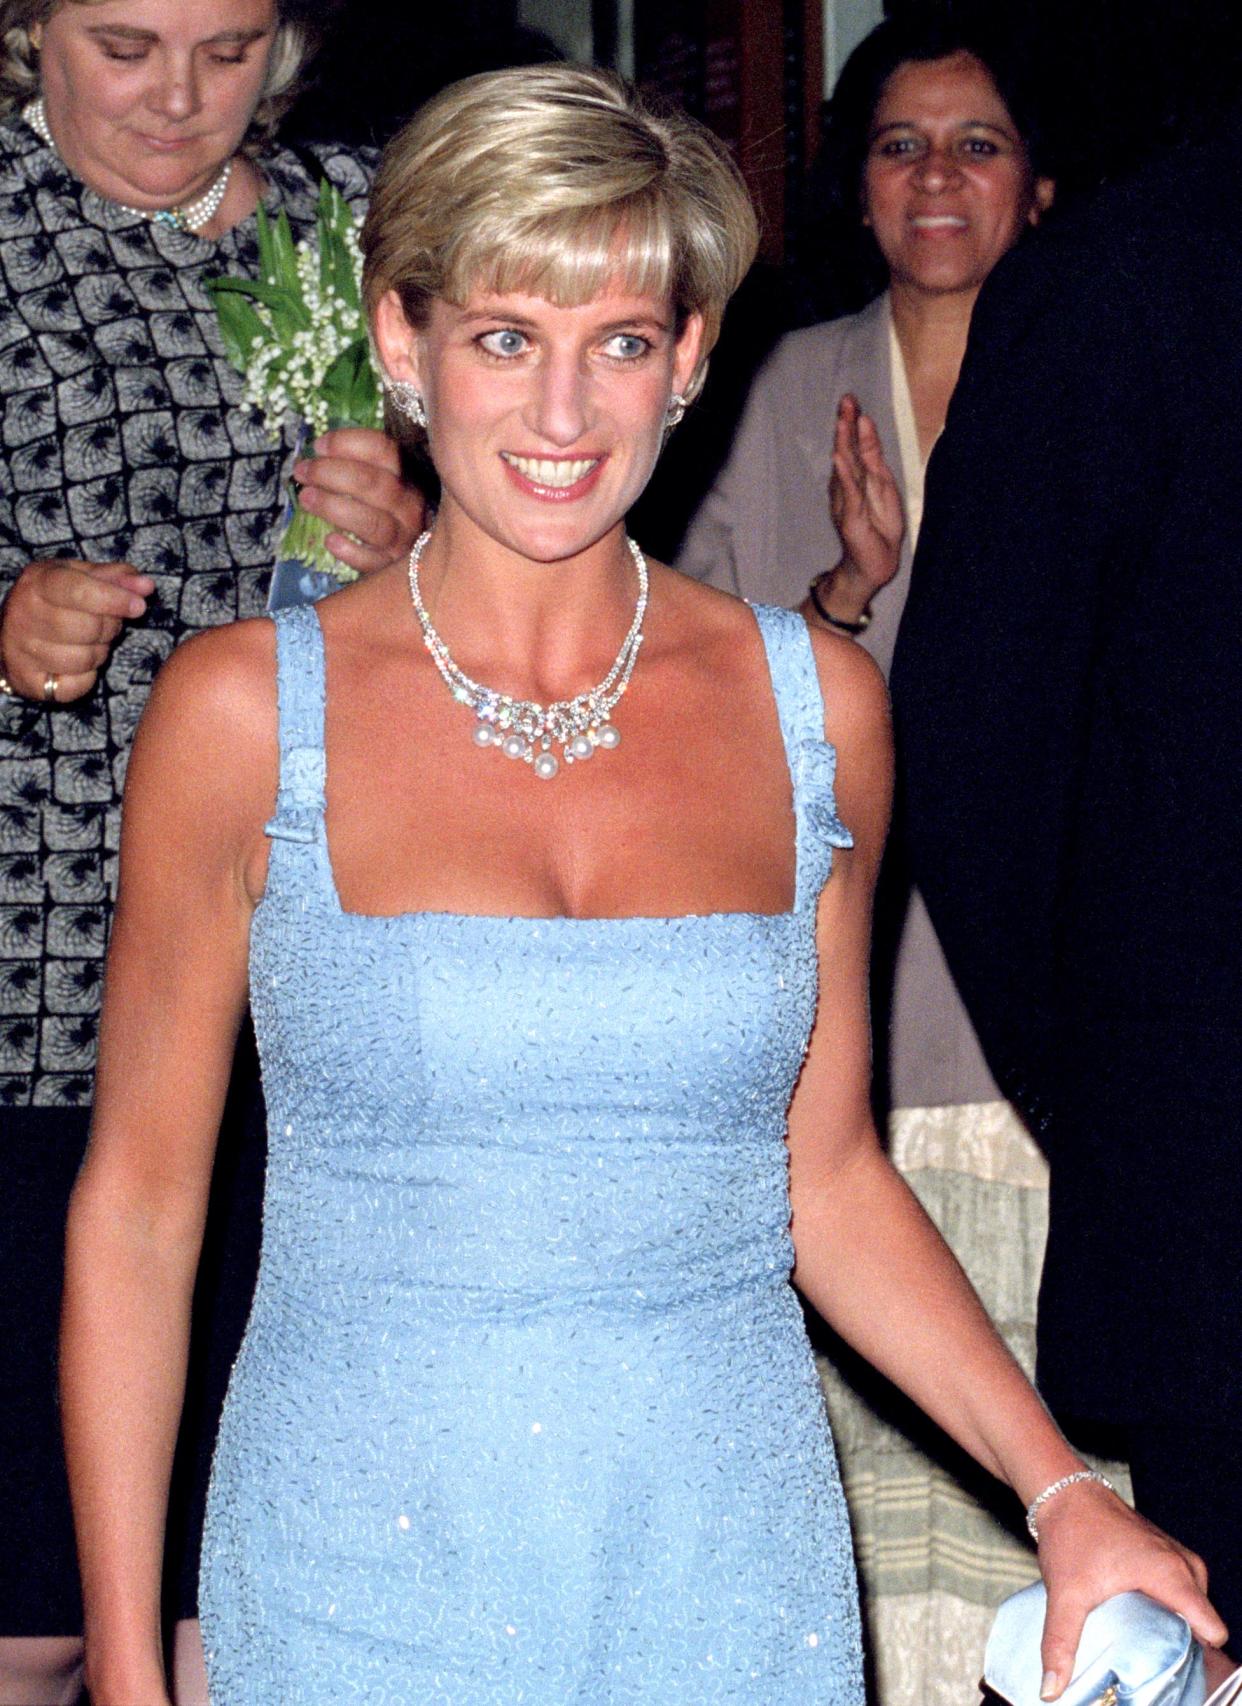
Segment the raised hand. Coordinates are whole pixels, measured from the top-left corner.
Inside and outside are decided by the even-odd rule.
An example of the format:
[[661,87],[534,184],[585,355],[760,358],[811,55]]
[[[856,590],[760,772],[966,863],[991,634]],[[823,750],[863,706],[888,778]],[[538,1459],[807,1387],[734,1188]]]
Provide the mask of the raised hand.
[[905,522],[900,488],[886,461],[875,424],[852,394],[846,393],[838,404],[832,471],[829,482],[829,508],[844,549],[834,577],[853,583],[869,599],[898,572]]
[[78,560],[58,559],[33,562],[22,571],[0,610],[0,668],[16,692],[32,699],[76,700],[91,690],[124,623],[142,617],[155,583],[127,562],[98,565]]
[[1131,1510],[1112,1491],[1086,1482],[1060,1493],[1039,1516],[1039,1558],[1049,1597],[1041,1651],[1044,1676],[1041,1698],[1056,1701],[1071,1679],[1074,1658],[1085,1618],[1093,1607],[1115,1594],[1136,1589],[1183,1615],[1197,1639],[1209,1648],[1221,1647],[1228,1632],[1207,1597],[1207,1570],[1202,1560]]
[[423,526],[425,504],[422,494],[402,481],[397,445],[385,434],[374,429],[349,427],[330,431],[314,443],[315,455],[295,464],[293,477],[301,484],[300,505],[335,529],[326,539],[327,548],[345,564],[365,574],[407,555]]

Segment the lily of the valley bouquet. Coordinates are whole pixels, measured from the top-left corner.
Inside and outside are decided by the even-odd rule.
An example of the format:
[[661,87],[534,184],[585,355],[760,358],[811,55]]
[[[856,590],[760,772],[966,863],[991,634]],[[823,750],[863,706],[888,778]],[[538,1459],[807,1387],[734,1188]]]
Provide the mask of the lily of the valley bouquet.
[[[300,422],[303,447],[330,428],[348,426],[378,428],[383,424],[380,390],[371,355],[360,298],[361,255],[355,217],[341,194],[325,180],[320,189],[315,237],[295,244],[286,213],[271,221],[261,205],[258,211],[259,279],[221,278],[209,282],[227,355],[246,379],[244,399],[262,415],[276,442],[290,419]],[[341,583],[356,578],[356,572],[326,550],[329,524],[301,508],[291,490],[291,515],[275,556]]]

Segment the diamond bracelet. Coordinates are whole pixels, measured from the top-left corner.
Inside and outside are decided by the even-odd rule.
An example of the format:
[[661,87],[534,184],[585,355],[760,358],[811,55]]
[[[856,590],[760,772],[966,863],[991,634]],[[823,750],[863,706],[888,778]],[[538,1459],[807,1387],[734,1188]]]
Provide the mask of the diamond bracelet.
[[1099,1471],[1084,1468],[1054,1481],[1032,1500],[1025,1512],[1026,1528],[1037,1546],[1040,1539],[1036,1515],[1044,1505],[1058,1494],[1073,1485],[1084,1482],[1095,1482],[1111,1492],[1117,1491],[1112,1483]]

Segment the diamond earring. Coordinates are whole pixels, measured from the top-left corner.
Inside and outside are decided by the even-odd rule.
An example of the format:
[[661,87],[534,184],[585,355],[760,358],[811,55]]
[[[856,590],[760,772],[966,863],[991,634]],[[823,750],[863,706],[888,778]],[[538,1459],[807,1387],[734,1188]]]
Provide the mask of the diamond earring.
[[424,431],[429,423],[423,398],[415,385],[409,381],[395,380],[385,377],[384,382],[384,389],[397,411]]
[[687,400],[684,395],[675,392],[670,395],[669,402],[666,413],[665,430],[671,432],[680,422],[685,414],[687,406]]

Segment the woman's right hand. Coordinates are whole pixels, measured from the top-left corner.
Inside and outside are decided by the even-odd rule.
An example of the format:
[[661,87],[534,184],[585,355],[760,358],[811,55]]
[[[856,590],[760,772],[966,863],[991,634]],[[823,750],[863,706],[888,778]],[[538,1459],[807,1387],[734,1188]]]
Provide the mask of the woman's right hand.
[[1115,1594],[1138,1590],[1183,1616],[1197,1639],[1209,1649],[1222,1647],[1229,1634],[1207,1596],[1208,1575],[1203,1560],[1144,1519],[1110,1490],[1087,1481],[1059,1494],[1039,1515],[1039,1563],[1048,1591],[1048,1604],[1041,1646],[1044,1681],[1040,1699],[1058,1700],[1070,1681],[1083,1625],[1090,1610]]
[[90,691],[124,622],[142,617],[155,582],[126,562],[97,565],[70,558],[32,562],[21,573],[0,609],[0,670],[17,693],[35,700],[44,700],[46,681],[55,676],[57,702],[76,700]]
[[905,528],[904,510],[899,486],[886,461],[876,426],[851,393],[840,398],[836,422],[832,471],[829,483],[830,513],[842,543],[842,556],[832,578],[843,597],[848,588],[862,611],[876,592],[897,574]]

